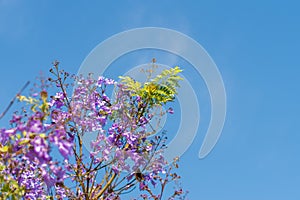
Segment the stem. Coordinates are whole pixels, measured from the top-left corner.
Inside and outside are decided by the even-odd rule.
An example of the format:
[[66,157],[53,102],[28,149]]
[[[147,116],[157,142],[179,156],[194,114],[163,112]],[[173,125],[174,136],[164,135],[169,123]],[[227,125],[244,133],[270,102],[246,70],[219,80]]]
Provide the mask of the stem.
[[26,83],[21,89],[13,98],[10,102],[9,104],[6,108],[2,114],[1,112],[0,119],[1,119],[3,118],[13,104],[15,100],[17,97],[18,96],[22,93],[25,88],[29,85],[30,81],[27,81]]
[[[77,166],[75,170],[75,171],[77,178],[76,178],[78,181],[81,187],[86,199],[88,199],[88,194],[84,185],[83,177],[81,176],[80,175],[80,171],[79,171],[81,168],[83,154],[82,153],[82,140],[76,124],[74,122],[75,126],[75,132],[77,133],[77,137],[79,144],[79,155],[78,157],[77,153],[75,152],[76,162]],[[59,80],[59,85],[63,93],[64,97],[64,99],[68,108],[69,113],[73,114],[72,113],[72,109],[69,99],[68,101],[67,93],[65,89],[64,84],[60,75],[57,64],[55,66],[57,77],[58,82]],[[76,143],[75,145],[75,150],[76,151]],[[84,165],[82,166],[86,169]],[[82,131],[83,133],[83,130]]]
[[116,177],[116,173],[113,173],[112,177],[110,179],[105,186],[104,186],[96,197],[96,199],[99,199],[111,184],[115,177]]

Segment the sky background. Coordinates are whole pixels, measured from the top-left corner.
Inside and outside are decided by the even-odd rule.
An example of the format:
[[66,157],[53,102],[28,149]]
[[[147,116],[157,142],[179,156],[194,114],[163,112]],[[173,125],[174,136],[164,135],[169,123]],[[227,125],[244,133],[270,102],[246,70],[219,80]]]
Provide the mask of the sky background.
[[[152,26],[174,29],[191,37],[203,46],[216,63],[223,78],[227,96],[227,113],[225,125],[220,139],[212,152],[203,160],[198,159],[198,153],[209,122],[209,95],[201,78],[193,74],[192,67],[178,58],[179,65],[186,70],[185,75],[193,83],[199,99],[201,111],[201,120],[198,133],[192,145],[181,158],[179,171],[182,176],[184,188],[190,190],[189,199],[222,200],[284,200],[300,200],[300,127],[299,118],[300,108],[299,79],[300,71],[299,48],[300,23],[299,4],[295,1],[215,1],[160,1],[156,0],[148,1],[135,0],[121,1],[42,1],[0,0],[0,112],[5,109],[11,99],[27,80],[32,80],[42,71],[46,73],[51,66],[51,62],[56,59],[60,61],[63,68],[71,73],[76,73],[84,59],[95,46],[112,35],[133,28]],[[159,51],[140,51],[139,54],[124,56],[115,63],[133,67],[148,61],[154,56],[159,58],[158,62],[173,65],[171,61]],[[0,125],[4,126],[8,117],[0,121]],[[175,116],[172,122],[176,122]]]

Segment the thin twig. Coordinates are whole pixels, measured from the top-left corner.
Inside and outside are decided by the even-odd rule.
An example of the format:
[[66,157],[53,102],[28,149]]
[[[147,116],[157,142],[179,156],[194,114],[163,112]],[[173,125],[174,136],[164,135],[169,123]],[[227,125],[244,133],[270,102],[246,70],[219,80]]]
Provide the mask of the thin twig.
[[26,83],[21,89],[12,99],[9,104],[6,108],[2,114],[1,112],[0,119],[1,119],[3,118],[13,104],[15,100],[25,89],[28,85],[29,85],[30,81],[27,81]]

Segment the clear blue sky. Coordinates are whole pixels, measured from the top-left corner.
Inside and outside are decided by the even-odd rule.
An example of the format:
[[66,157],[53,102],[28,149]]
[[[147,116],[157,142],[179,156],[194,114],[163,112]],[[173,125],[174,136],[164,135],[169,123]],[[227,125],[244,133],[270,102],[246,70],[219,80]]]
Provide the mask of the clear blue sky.
[[[42,1],[0,0],[0,110],[2,111],[10,100],[26,81],[32,79],[41,71],[47,72],[54,58],[60,60],[64,69],[72,73],[76,73],[80,65],[89,52],[98,44],[112,35],[133,28],[151,26],[170,28],[186,34],[193,38],[203,46],[215,61],[223,77],[227,94],[227,116],[222,136],[213,151],[203,160],[198,160],[198,154],[210,116],[205,114],[207,103],[200,104],[204,114],[197,137],[191,147],[182,157],[180,170],[185,188],[190,190],[190,199],[221,200],[296,200],[300,199],[300,122],[300,91],[299,87],[300,63],[299,57],[300,35],[300,24],[299,3],[292,1],[210,1],[143,1],[139,0],[123,1]],[[208,93],[204,91],[204,101],[208,99]],[[186,73],[188,77],[194,75]],[[0,124],[4,124],[3,119]]]

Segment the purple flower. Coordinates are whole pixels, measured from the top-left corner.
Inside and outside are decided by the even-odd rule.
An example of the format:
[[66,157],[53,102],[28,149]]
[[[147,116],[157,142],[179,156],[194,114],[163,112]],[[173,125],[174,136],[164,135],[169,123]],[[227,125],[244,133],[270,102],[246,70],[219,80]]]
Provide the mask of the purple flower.
[[126,133],[123,133],[124,138],[125,137],[128,144],[134,146],[138,140],[138,136],[133,134],[134,133],[128,132],[124,132]]
[[50,165],[50,168],[53,173],[57,178],[56,179],[57,182],[63,182],[64,178],[65,172],[60,166],[58,167],[55,165]]
[[31,141],[31,145],[33,146],[33,150],[32,148],[27,154],[27,157],[31,159],[33,162],[36,157],[38,159],[40,163],[45,163],[51,160],[51,158],[49,154],[49,147],[46,141],[42,138],[38,136],[37,136]]
[[72,154],[72,151],[73,143],[69,142],[70,141],[63,140],[63,141],[58,143],[58,145],[59,151],[64,158],[68,158],[68,156]]
[[22,117],[21,115],[14,114],[11,120],[10,121],[11,125],[13,123],[19,123],[21,121]]
[[174,114],[174,112],[173,108],[170,107],[167,111],[168,113],[173,114]]
[[140,196],[144,199],[148,199],[149,198],[147,194],[141,194]]
[[52,142],[58,147],[59,151],[61,154],[65,159],[69,157],[68,156],[72,154],[73,150],[73,141],[74,137],[67,139],[66,138],[66,134],[65,130],[61,129],[63,130],[57,130],[50,134],[49,139]]
[[116,83],[118,83],[112,79],[106,78],[105,79],[104,84],[108,85],[112,85]]
[[140,181],[139,188],[141,190],[145,190],[147,186],[144,182],[143,180],[141,183]]
[[101,87],[99,86],[103,85],[101,84],[104,83],[105,78],[103,76],[99,76],[98,80],[97,81],[97,86]]
[[39,133],[42,132],[43,128],[43,125],[41,121],[39,120],[31,120],[33,121],[29,121],[29,125],[30,129],[29,127],[29,132],[35,133]]
[[4,129],[0,129],[0,140],[1,144],[4,144],[9,140],[10,136],[15,135],[16,131],[16,129],[12,128],[14,129],[7,129],[9,130]]
[[55,186],[55,188],[56,194],[59,199],[62,199],[67,197],[66,194],[66,193],[65,189],[59,186]]
[[62,100],[64,100],[64,96],[63,92],[59,92],[54,96],[52,96],[52,98],[50,102],[49,101],[49,106],[53,107],[54,106],[59,109],[60,108],[64,105],[64,101]]
[[53,178],[45,168],[46,167],[45,165],[40,168],[42,172],[42,174],[41,174],[45,183],[46,183],[47,187],[49,188],[55,185],[55,181],[54,176]]
[[116,174],[119,174],[119,169],[115,166],[113,166],[112,169]]
[[101,88],[102,84],[107,85],[112,85],[116,83],[118,83],[112,79],[106,78],[102,76],[99,76],[99,77],[96,84],[99,88],[100,86]]

